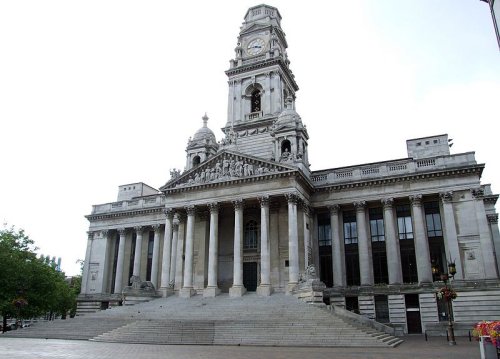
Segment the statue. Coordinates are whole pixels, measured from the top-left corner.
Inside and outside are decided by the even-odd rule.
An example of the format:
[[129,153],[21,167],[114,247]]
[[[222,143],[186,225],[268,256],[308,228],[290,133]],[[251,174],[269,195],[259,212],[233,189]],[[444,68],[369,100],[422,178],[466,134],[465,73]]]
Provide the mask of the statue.
[[171,169],[170,172],[171,179],[175,179],[179,177],[180,175],[180,171],[181,170],[173,168],[175,169]]

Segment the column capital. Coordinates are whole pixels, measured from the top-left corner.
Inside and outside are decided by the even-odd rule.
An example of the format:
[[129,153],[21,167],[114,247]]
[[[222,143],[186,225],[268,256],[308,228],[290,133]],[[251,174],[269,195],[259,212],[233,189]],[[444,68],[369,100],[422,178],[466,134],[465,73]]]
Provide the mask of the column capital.
[[122,236],[126,234],[126,229],[122,227],[123,228],[117,228],[117,232],[118,232],[120,236]]
[[265,207],[269,207],[269,204],[270,200],[268,195],[262,195],[264,196],[259,196],[258,199],[260,203],[261,208]]
[[143,227],[141,226],[135,226],[134,229],[136,233],[137,234],[142,233]]
[[160,228],[160,224],[154,224],[150,227],[152,227],[155,233],[159,232]]
[[232,202],[235,210],[239,210],[243,209],[243,205],[244,205],[243,199],[235,199],[237,200],[233,200]]
[[415,206],[421,206],[422,204],[422,195],[420,194],[415,194],[417,195],[413,195],[409,196],[409,199],[412,205]]
[[384,209],[392,209],[394,202],[394,198],[390,197],[380,200],[383,206]]
[[487,214],[487,218],[489,223],[493,224],[497,224],[498,222],[498,214],[494,213],[496,214]]
[[294,193],[286,193],[285,195],[285,199],[286,197],[288,203],[293,203],[297,204],[298,200],[298,196]]
[[173,231],[178,231],[179,227],[179,221],[174,220],[172,224],[172,227]]
[[213,203],[208,203],[208,207],[211,214],[214,213],[218,213],[219,211],[219,203],[215,202],[211,202]]
[[453,198],[453,191],[447,191],[445,192],[441,192],[439,195],[443,203],[451,203],[451,202]]
[[107,238],[109,231],[110,230],[104,229],[106,230],[101,230],[100,233],[103,238]]
[[335,216],[339,214],[340,210],[340,205],[338,204],[334,204],[329,206],[328,207],[330,214],[330,216]]
[[470,191],[472,195],[475,199],[479,200],[483,199],[484,193],[484,189],[481,187],[477,187],[479,188],[471,188]]
[[356,211],[364,211],[366,207],[366,201],[357,201],[353,202],[354,208],[355,206]]
[[94,233],[96,232],[90,231],[87,232],[88,238],[89,240],[93,240],[94,238]]
[[193,205],[189,205],[191,206],[186,206],[184,207],[188,216],[194,216],[195,214],[195,206]]
[[165,214],[167,219],[172,219],[174,215],[174,211],[173,208],[165,208],[164,211]]

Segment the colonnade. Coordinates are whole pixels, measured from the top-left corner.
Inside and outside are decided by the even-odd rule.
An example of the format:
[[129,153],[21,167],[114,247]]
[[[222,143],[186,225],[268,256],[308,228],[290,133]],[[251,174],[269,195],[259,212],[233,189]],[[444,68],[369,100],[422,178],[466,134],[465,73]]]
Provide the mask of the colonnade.
[[[160,224],[153,225],[154,233],[151,274],[151,283],[166,296],[172,293],[176,275],[180,223],[185,220],[185,240],[182,283],[179,292],[180,297],[190,297],[196,293],[193,283],[194,251],[195,239],[195,215],[197,210],[202,210],[208,207],[210,215],[209,226],[207,285],[203,292],[203,296],[212,297],[220,293],[218,284],[219,213],[222,202],[212,202],[202,205],[192,205],[181,208],[166,208],[162,254],[160,254]],[[269,195],[257,197],[260,207],[260,283],[257,289],[257,293],[264,296],[272,294],[271,276],[270,227]],[[237,199],[231,202],[234,212],[233,283],[229,290],[230,296],[242,296],[246,291],[243,282],[243,242],[244,228],[243,217],[245,200]],[[297,207],[299,202],[298,196],[293,193],[285,194],[288,207],[288,234],[289,274],[287,291],[292,291],[299,282],[299,241]],[[116,271],[114,281],[114,293],[120,293],[123,289],[123,277],[125,258],[125,248],[126,228],[116,228],[120,239],[118,245]],[[133,275],[140,277],[143,231],[144,227],[136,226],[132,229],[136,232],[135,252],[133,263]],[[304,211],[304,221],[309,214],[308,210]],[[304,229],[304,235],[308,237],[309,229]],[[161,261],[161,274],[159,271]],[[305,246],[309,241],[304,241]]]

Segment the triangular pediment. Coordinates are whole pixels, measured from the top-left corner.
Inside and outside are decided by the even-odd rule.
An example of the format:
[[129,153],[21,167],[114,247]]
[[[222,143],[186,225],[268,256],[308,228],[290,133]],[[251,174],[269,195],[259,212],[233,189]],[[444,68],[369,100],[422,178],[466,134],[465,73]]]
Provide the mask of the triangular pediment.
[[247,28],[242,29],[242,30],[240,33],[240,35],[244,35],[248,33],[260,30],[269,28],[270,27],[269,23],[265,22],[259,23],[260,22],[255,22],[257,23],[254,23]]
[[177,177],[172,179],[159,189],[162,191],[167,191],[172,189],[193,187],[233,181],[241,179],[246,179],[266,177],[271,177],[281,173],[297,171],[296,167],[262,159],[244,154],[235,151],[223,150],[212,158],[204,162],[195,168],[185,172]]

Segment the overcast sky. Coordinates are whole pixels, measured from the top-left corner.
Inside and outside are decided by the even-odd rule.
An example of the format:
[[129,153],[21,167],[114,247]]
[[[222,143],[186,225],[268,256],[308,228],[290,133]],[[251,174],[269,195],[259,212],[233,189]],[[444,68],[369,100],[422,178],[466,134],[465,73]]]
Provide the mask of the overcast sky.
[[[202,124],[201,118],[206,111],[210,119],[208,124],[220,140],[227,115],[227,78],[224,72],[233,58],[240,26],[248,8],[259,3],[246,1],[29,1],[0,1],[0,149],[2,168],[0,179],[0,220],[25,230],[40,248],[39,253],[62,258],[62,268],[70,275],[78,273],[77,259],[84,259],[88,226],[85,216],[90,213],[92,205],[116,201],[118,185],[142,181],[157,188],[168,180],[170,168],[184,168],[186,142]],[[488,5],[478,0],[420,0],[280,1],[274,0],[267,3],[278,8],[283,18],[282,27],[287,36],[290,65],[300,89],[297,94],[296,108],[309,130],[309,157],[313,170],[381,161],[406,157],[406,139],[446,133],[453,139],[452,153],[475,151],[477,161],[486,164],[482,183],[492,183],[494,193],[500,192],[500,170],[498,124],[500,117],[500,57]]]

